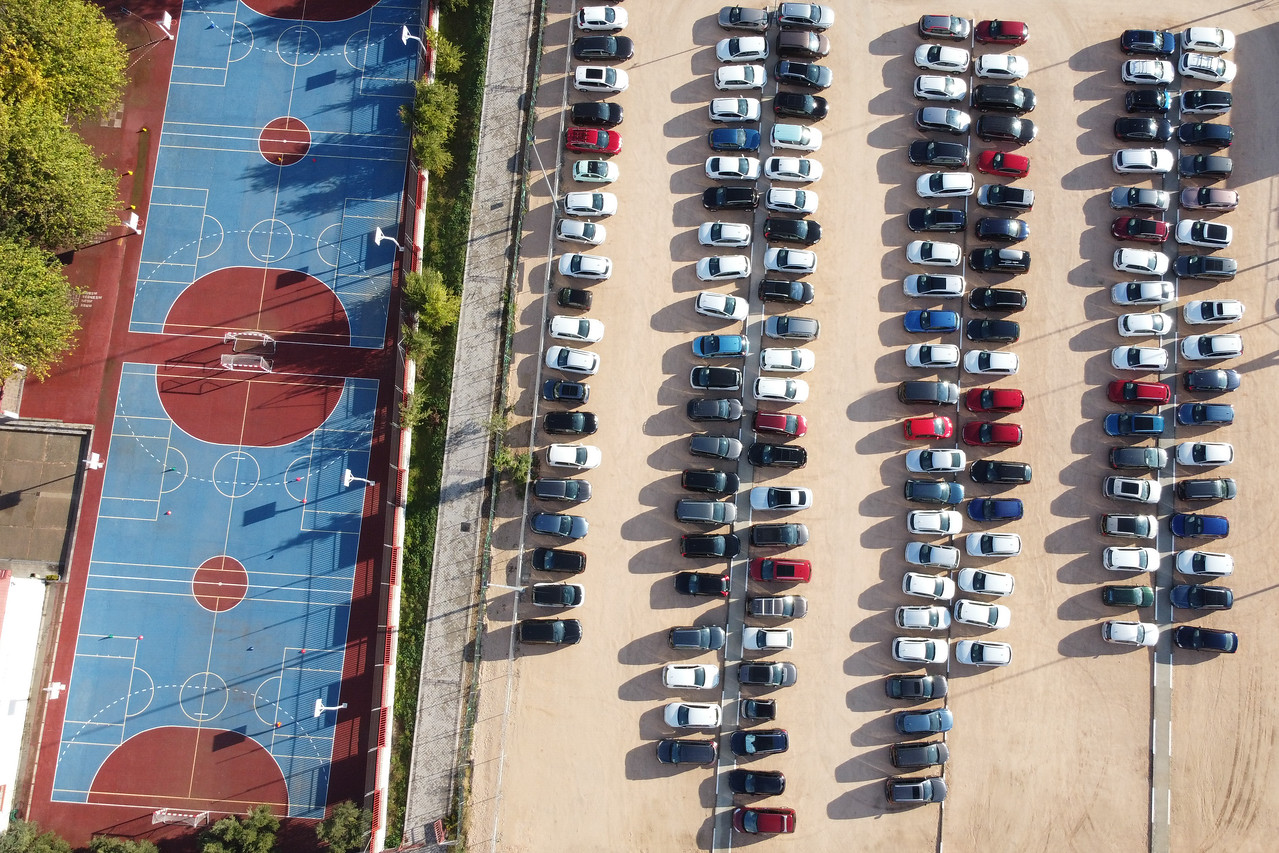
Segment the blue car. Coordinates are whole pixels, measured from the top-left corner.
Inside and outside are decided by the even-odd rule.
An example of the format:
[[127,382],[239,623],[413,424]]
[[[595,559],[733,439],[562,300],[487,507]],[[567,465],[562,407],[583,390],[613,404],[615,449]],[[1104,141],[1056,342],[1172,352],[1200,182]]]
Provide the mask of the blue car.
[[1022,519],[1024,512],[1023,501],[1015,498],[1009,499],[982,498],[971,500],[967,507],[967,516],[974,521],[997,521]]
[[693,341],[692,348],[693,352],[696,356],[704,358],[732,358],[743,357],[749,354],[750,350],[748,339],[742,335],[711,335],[701,335]]
[[715,151],[732,151],[753,152],[760,148],[761,136],[758,130],[742,128],[717,128],[708,132],[708,143],[710,148]]
[[1227,404],[1209,404],[1187,403],[1179,406],[1177,410],[1177,420],[1180,425],[1227,425],[1233,423],[1234,417],[1234,411],[1232,406]]
[[1183,538],[1204,539],[1218,539],[1227,537],[1229,533],[1229,520],[1222,516],[1185,513],[1179,513],[1172,516],[1170,522],[1170,528],[1174,536]]
[[956,312],[943,310],[911,310],[904,316],[903,323],[906,331],[917,333],[950,332],[958,331],[959,325],[959,316]]
[[953,726],[953,713],[948,709],[942,708],[928,711],[905,711],[896,713],[894,717],[895,727],[900,734],[920,734],[941,733],[950,731]]
[[1114,436],[1158,436],[1163,434],[1165,424],[1162,416],[1122,413],[1112,413],[1104,419],[1104,429],[1107,435]]

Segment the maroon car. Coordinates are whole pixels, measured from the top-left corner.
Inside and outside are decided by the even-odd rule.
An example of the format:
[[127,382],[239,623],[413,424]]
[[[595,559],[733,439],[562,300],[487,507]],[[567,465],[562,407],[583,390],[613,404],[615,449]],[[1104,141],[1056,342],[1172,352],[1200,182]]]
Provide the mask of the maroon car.
[[1023,438],[1023,432],[1021,426],[1017,424],[985,422],[978,421],[965,424],[962,435],[964,443],[973,446],[1004,446],[1011,447],[1020,445]]
[[733,813],[733,826],[736,831],[753,834],[788,834],[795,832],[796,816],[794,809],[783,808],[737,807]]
[[1116,218],[1112,224],[1112,235],[1121,240],[1131,240],[1154,243],[1164,243],[1169,237],[1169,224],[1163,221],[1132,216],[1122,216]]
[[618,132],[610,130],[600,130],[582,127],[571,127],[566,130],[565,137],[565,148],[570,151],[577,152],[605,154],[615,154],[620,152],[622,145],[621,137]]
[[977,23],[974,29],[974,37],[978,43],[1012,46],[1024,44],[1028,38],[1028,27],[1024,22],[993,20],[985,20]]
[[965,406],[970,412],[979,413],[1013,413],[1021,411],[1024,405],[1024,393],[1017,389],[988,388],[970,389],[965,396]]
[[806,559],[775,559],[768,558],[751,560],[749,568],[749,577],[754,580],[767,582],[808,583],[811,579],[811,562]]
[[753,427],[755,431],[779,433],[794,437],[803,437],[807,431],[806,418],[801,415],[793,414],[762,412],[756,412],[753,419]]
[[1154,383],[1118,380],[1109,382],[1108,389],[1108,397],[1111,402],[1144,405],[1159,405],[1166,404],[1170,401],[1171,393],[1169,386],[1161,383]]

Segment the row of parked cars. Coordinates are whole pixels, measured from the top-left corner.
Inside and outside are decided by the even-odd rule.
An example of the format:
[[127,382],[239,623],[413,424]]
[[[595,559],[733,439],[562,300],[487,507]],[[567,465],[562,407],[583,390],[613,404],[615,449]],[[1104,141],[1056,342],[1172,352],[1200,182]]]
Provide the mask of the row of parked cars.
[[[1120,68],[1121,81],[1134,87],[1124,98],[1127,115],[1116,118],[1113,135],[1122,142],[1176,143],[1182,150],[1179,160],[1166,148],[1122,148],[1111,156],[1112,167],[1119,174],[1165,174],[1176,164],[1180,177],[1211,182],[1231,174],[1232,161],[1216,152],[1230,148],[1235,132],[1229,124],[1206,121],[1231,109],[1231,93],[1213,89],[1191,89],[1174,98],[1165,88],[1179,71],[1185,81],[1230,82],[1237,72],[1233,63],[1219,56],[1233,49],[1234,34],[1220,28],[1192,27],[1179,34],[1156,30],[1126,30],[1118,45],[1130,57]],[[1111,286],[1112,301],[1121,307],[1156,308],[1154,312],[1124,313],[1116,321],[1122,339],[1151,339],[1113,348],[1110,362],[1116,371],[1162,374],[1170,360],[1162,339],[1175,336],[1173,315],[1157,309],[1176,303],[1176,286],[1162,277],[1170,271],[1178,277],[1228,282],[1238,269],[1234,259],[1210,253],[1230,245],[1234,234],[1228,224],[1201,216],[1236,208],[1238,192],[1195,182],[1175,195],[1182,213],[1175,225],[1165,218],[1175,204],[1172,193],[1143,187],[1117,187],[1110,192],[1110,204],[1119,214],[1111,224],[1112,235],[1122,242],[1160,246],[1171,239],[1197,253],[1177,255],[1173,262],[1158,248],[1120,247],[1111,264],[1118,271],[1154,276]],[[1158,439],[1168,426],[1162,407],[1172,403],[1172,387],[1161,382],[1119,379],[1109,382],[1108,399],[1123,409],[1106,415],[1102,427],[1107,436]],[[1206,298],[1185,303],[1181,320],[1190,328],[1180,341],[1180,357],[1192,362],[1225,360],[1243,353],[1241,335],[1199,329],[1235,323],[1243,318],[1244,304],[1231,298]],[[1157,474],[1169,462],[1169,452],[1156,446],[1123,446],[1110,449],[1110,465],[1120,472],[1105,478],[1101,490],[1106,498],[1155,508],[1166,496]],[[1234,561],[1225,553],[1185,549],[1176,554],[1176,570],[1195,582],[1175,585],[1169,592],[1172,606],[1193,611],[1231,608],[1233,591],[1210,581],[1230,576]],[[1193,366],[1182,378],[1187,393],[1215,395],[1175,406],[1175,423],[1190,428],[1226,426],[1234,421],[1234,406],[1214,400],[1241,384],[1236,370]],[[1168,520],[1175,539],[1223,539],[1229,532],[1229,520],[1213,513],[1176,512]],[[1183,479],[1175,484],[1176,501],[1188,504],[1233,500],[1238,494],[1233,477]],[[1105,569],[1118,572],[1153,572],[1159,567],[1160,553],[1148,545],[1108,546],[1102,554]],[[1099,522],[1103,536],[1147,540],[1157,537],[1158,521],[1154,514],[1106,513]],[[1176,463],[1193,469],[1233,462],[1233,447],[1222,442],[1188,441],[1175,447]],[[1179,647],[1233,653],[1239,641],[1234,633],[1183,624],[1172,635]],[[1154,647],[1160,634],[1157,623],[1109,619],[1101,625],[1102,639],[1112,643]],[[1102,603],[1119,608],[1151,608],[1156,600],[1152,585],[1104,585]],[[1168,114],[1182,120],[1175,128]]]

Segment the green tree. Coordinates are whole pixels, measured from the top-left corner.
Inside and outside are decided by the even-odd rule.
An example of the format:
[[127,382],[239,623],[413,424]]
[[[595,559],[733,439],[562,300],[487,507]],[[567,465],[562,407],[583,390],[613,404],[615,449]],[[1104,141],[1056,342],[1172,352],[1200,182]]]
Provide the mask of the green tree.
[[461,294],[448,288],[441,273],[432,267],[424,267],[422,271],[406,273],[404,277],[403,293],[406,310],[417,317],[420,325],[430,332],[435,333],[457,324],[460,313]]
[[147,840],[131,840],[106,836],[97,836],[92,839],[88,848],[91,853],[158,853],[158,849],[155,844]]
[[51,832],[42,832],[37,823],[19,820],[13,820],[6,831],[0,837],[0,853],[72,853],[72,847],[64,840]]
[[46,99],[54,106],[56,112],[77,118],[104,113],[115,105],[126,82],[127,52],[119,40],[114,27],[98,6],[81,0],[3,0],[0,4],[0,71],[0,99],[13,103],[25,100]]
[[433,47],[435,51],[436,71],[441,74],[452,74],[460,70],[465,60],[465,53],[455,44],[447,39],[439,31],[427,31],[427,40]]
[[241,817],[229,815],[210,826],[201,836],[201,853],[273,853],[276,849],[276,834],[280,827],[280,822],[267,805],[259,805]]
[[79,324],[72,301],[74,294],[56,263],[39,249],[0,238],[0,364],[7,366],[15,362],[25,365],[34,378],[45,378],[65,351],[72,346]]
[[365,847],[371,833],[372,825],[372,812],[359,807],[351,801],[344,801],[336,806],[329,817],[319,822],[315,827],[317,839],[339,853],[352,853]]
[[432,83],[421,80],[415,84],[414,102],[401,106],[401,120],[412,129],[413,135],[412,145],[414,157],[420,167],[441,176],[452,164],[452,155],[448,143],[457,121],[458,91],[454,84],[437,81]]

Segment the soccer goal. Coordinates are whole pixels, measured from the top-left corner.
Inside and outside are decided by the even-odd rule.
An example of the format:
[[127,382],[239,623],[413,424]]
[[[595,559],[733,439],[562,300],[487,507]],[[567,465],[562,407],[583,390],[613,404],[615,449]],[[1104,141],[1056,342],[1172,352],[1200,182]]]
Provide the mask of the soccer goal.
[[210,814],[208,811],[196,812],[179,811],[170,809],[159,809],[152,813],[152,824],[184,824],[193,827],[197,827],[208,823]]
[[248,371],[268,373],[272,372],[272,362],[261,355],[237,354],[225,354],[220,357],[221,368],[237,371]]
[[266,333],[249,331],[241,331],[237,332],[226,332],[222,342],[232,344],[234,353],[242,353],[251,352],[255,350],[270,353],[274,353],[276,345],[275,339]]

